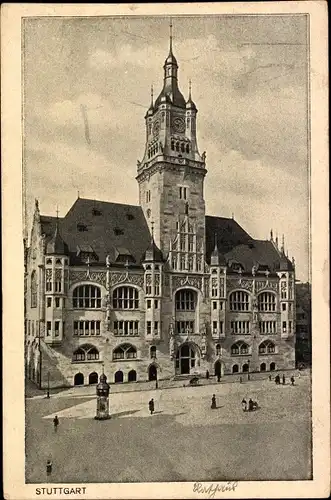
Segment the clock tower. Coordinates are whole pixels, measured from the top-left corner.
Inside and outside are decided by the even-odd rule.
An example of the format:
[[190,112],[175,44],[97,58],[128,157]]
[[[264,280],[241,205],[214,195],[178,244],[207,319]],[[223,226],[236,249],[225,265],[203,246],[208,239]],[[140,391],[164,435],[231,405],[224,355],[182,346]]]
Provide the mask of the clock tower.
[[195,236],[195,250],[204,254],[205,223],[205,206],[203,189],[206,172],[205,163],[205,154],[200,155],[197,144],[196,131],[196,123],[197,109],[191,97],[191,83],[189,87],[189,97],[185,99],[178,86],[178,63],[173,53],[172,42],[172,28],[170,24],[170,45],[169,54],[164,63],[164,75],[163,88],[154,103],[152,89],[151,104],[145,116],[146,128],[146,142],[144,155],[142,161],[138,161],[137,179],[139,186],[139,201],[149,226],[154,225],[154,241],[166,257],[171,249],[172,245],[184,223],[191,228]]

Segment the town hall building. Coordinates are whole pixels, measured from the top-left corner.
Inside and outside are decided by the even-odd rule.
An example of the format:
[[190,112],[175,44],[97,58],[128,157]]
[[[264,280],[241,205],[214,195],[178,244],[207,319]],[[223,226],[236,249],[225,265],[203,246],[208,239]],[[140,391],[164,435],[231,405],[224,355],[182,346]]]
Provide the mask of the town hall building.
[[200,154],[197,142],[197,108],[190,93],[186,100],[178,87],[178,66],[170,40],[170,50],[164,64],[164,83],[160,94],[145,113],[146,143],[143,158],[137,164],[137,181],[139,188],[139,205],[129,205],[78,198],[63,218],[43,215],[36,199],[30,242],[25,242],[25,354],[26,376],[43,388],[49,379],[53,387],[96,383],[103,370],[110,383],[169,379],[209,373],[214,376],[291,369],[295,367],[295,266],[271,232],[269,240],[255,240],[232,218],[209,216],[205,213],[204,182],[206,174],[206,153]]

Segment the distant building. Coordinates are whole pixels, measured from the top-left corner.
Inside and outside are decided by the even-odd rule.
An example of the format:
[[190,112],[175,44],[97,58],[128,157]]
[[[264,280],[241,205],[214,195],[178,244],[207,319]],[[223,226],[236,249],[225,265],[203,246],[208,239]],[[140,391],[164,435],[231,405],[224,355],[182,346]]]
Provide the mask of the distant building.
[[26,376],[44,386],[49,372],[52,385],[76,385],[96,383],[103,366],[109,382],[153,380],[209,372],[214,375],[293,368],[295,364],[295,267],[271,232],[270,240],[255,240],[232,218],[205,215],[204,180],[206,173],[206,155],[199,152],[196,135],[197,109],[190,92],[187,101],[178,88],[177,62],[171,48],[164,65],[164,83],[162,91],[154,102],[153,98],[145,116],[146,128],[145,156],[137,165],[137,180],[139,187],[139,206],[126,205],[78,198],[64,218],[41,215],[36,201],[31,237],[26,255],[26,295],[25,342]]
[[310,283],[296,283],[296,360],[297,364],[311,364],[311,356],[312,352],[311,339],[311,287]]

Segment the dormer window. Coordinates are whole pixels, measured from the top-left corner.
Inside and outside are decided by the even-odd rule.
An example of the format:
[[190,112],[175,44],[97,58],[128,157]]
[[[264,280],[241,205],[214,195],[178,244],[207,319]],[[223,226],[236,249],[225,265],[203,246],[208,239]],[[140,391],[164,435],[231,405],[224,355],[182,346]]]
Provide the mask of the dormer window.
[[101,216],[102,214],[102,213],[99,209],[93,208],[92,211],[92,215],[95,216]]
[[82,223],[78,223],[77,225],[77,229],[79,232],[83,232],[88,231],[87,225]]
[[123,235],[124,233],[124,232],[121,228],[117,227],[115,227],[114,230],[113,229],[115,235],[118,236]]

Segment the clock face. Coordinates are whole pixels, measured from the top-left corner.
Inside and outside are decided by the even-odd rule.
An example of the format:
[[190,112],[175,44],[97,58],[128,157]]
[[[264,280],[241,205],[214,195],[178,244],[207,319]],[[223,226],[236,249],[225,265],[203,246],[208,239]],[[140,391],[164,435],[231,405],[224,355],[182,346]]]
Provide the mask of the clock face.
[[159,121],[155,121],[153,127],[153,135],[156,136],[159,134],[160,127],[160,123]]
[[183,133],[185,130],[185,122],[183,118],[181,117],[174,117],[172,124],[173,126],[174,131],[178,133]]

